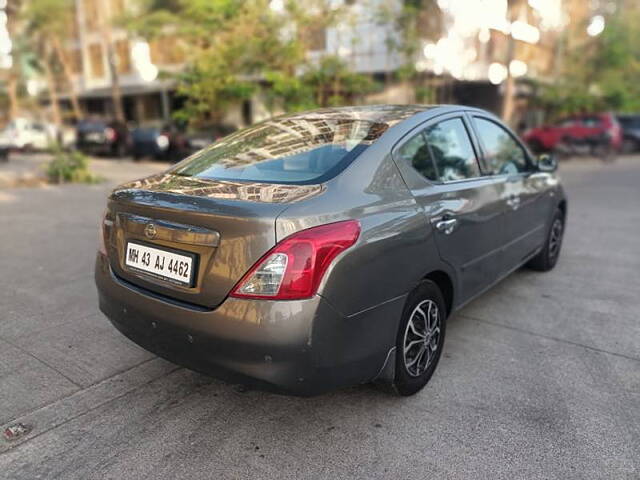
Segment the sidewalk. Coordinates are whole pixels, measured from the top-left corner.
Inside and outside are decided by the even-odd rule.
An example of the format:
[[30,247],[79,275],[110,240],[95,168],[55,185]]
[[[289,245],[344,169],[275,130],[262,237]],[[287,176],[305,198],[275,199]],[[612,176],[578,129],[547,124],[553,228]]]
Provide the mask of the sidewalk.
[[[47,163],[51,158],[51,154],[43,153],[24,154],[20,153],[11,153],[8,162],[0,162],[0,190],[12,187],[29,187],[42,186],[46,184],[45,168]],[[162,171],[170,166],[166,162],[145,161],[135,162],[130,159],[117,159],[92,157],[90,165],[91,171],[105,180],[107,185],[114,185]]]

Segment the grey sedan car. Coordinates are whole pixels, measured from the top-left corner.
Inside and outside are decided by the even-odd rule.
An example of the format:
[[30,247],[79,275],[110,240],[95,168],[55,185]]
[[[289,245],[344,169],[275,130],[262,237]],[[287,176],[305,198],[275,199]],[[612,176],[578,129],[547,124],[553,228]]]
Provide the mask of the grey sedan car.
[[101,309],[120,332],[145,348],[176,363],[225,380],[293,394],[308,395],[371,381],[390,386],[402,396],[420,391],[434,373],[443,349],[447,316],[524,264],[541,271],[551,270],[558,259],[568,207],[552,156],[534,158],[514,133],[486,111],[460,106],[384,106],[323,109],[279,117],[237,132],[191,156],[165,172],[115,188],[103,218],[95,274]]

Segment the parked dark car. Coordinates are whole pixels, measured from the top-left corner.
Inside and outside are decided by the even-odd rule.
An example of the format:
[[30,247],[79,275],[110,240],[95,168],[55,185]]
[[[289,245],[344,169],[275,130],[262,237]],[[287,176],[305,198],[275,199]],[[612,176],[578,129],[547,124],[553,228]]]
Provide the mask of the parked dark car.
[[187,134],[189,145],[192,151],[195,152],[204,148],[234,132],[235,128],[228,126],[222,125],[220,126],[212,126],[191,131]]
[[129,154],[131,142],[129,130],[124,122],[97,120],[81,120],[76,127],[76,145],[77,149],[86,154],[105,155],[121,158]]
[[174,126],[170,125],[162,126],[142,126],[135,129],[131,132],[132,144],[132,154],[135,159],[150,157],[158,160],[173,161],[177,161],[182,159],[193,153],[187,137],[181,130]]
[[569,150],[573,148],[577,150],[583,146],[586,153],[590,153],[599,148],[607,148],[617,152],[620,148],[622,141],[622,130],[615,116],[609,113],[573,115],[553,125],[545,125],[525,131],[523,138],[535,153]]
[[111,193],[102,226],[95,271],[101,310],[121,332],[148,350],[177,363],[223,379],[305,396],[344,386],[372,382],[390,385],[402,396],[418,392],[432,376],[441,355],[449,315],[524,264],[541,271],[553,269],[559,257],[568,205],[551,156],[533,157],[519,139],[493,115],[479,109],[457,106],[369,106],[325,109],[275,118],[229,136],[163,173],[123,185]]
[[623,138],[622,141],[622,152],[628,153],[640,151],[640,115],[619,115],[617,118],[620,125],[621,125]]
[[174,125],[155,126],[149,125],[136,128],[132,132],[132,153],[135,159],[149,157],[161,160],[176,162],[210,145],[234,130],[228,127],[214,127],[186,132]]

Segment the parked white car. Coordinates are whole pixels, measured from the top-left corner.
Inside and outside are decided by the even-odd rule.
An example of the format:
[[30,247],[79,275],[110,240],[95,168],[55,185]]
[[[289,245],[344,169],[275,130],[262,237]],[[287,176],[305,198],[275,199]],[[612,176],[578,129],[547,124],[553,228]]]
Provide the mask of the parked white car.
[[36,121],[24,118],[17,118],[10,122],[0,133],[0,148],[19,149],[31,149],[42,150],[47,148],[56,138],[56,130],[55,126],[44,122]]

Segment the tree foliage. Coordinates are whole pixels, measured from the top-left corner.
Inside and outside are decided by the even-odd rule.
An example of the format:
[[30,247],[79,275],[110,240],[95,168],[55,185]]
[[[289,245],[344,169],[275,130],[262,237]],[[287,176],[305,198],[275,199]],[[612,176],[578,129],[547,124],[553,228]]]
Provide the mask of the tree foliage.
[[57,104],[57,96],[54,91],[57,87],[54,76],[61,74],[65,77],[68,85],[74,116],[78,119],[81,115],[77,93],[73,81],[73,75],[69,53],[64,49],[63,44],[68,35],[70,27],[75,23],[74,8],[74,0],[31,0],[24,3],[21,13],[21,18],[24,22],[26,27],[23,33],[18,39],[18,43],[22,48],[22,52],[25,57],[30,58],[32,66],[45,73],[51,97],[54,117],[60,117]]
[[184,107],[175,114],[179,119],[193,121],[218,121],[230,106],[250,98],[258,92],[262,93],[270,111],[307,109],[322,105],[333,105],[352,100],[357,94],[366,92],[371,86],[366,77],[350,72],[345,63],[334,57],[326,57],[315,63],[310,61],[307,54],[310,48],[308,31],[312,28],[325,28],[338,21],[344,13],[341,8],[334,8],[332,0],[311,0],[307,2],[284,1],[281,11],[272,10],[269,0],[145,0],[138,9],[136,14],[127,20],[128,26],[142,36],[149,39],[165,36],[181,39],[186,53],[186,66],[182,72],[174,75],[177,82],[177,92],[185,98]]
[[[636,112],[640,110],[640,67],[640,9],[630,7],[607,19],[607,24],[602,34],[594,38],[585,37],[579,45],[566,53],[563,59],[564,63],[560,76],[552,85],[542,85],[538,103],[555,116],[581,112],[610,110],[620,112]],[[583,29],[583,24],[577,27]]]
[[400,2],[393,0],[385,0],[380,3],[375,14],[378,24],[383,26],[392,25],[393,27],[385,39],[388,50],[395,53],[400,62],[396,75],[399,79],[415,82],[420,75],[416,68],[416,61],[422,57],[422,48],[426,40],[435,41],[439,38],[443,31],[442,12],[436,0],[407,0]]

